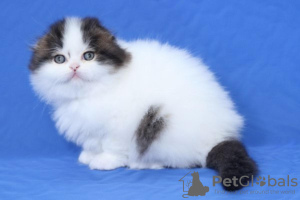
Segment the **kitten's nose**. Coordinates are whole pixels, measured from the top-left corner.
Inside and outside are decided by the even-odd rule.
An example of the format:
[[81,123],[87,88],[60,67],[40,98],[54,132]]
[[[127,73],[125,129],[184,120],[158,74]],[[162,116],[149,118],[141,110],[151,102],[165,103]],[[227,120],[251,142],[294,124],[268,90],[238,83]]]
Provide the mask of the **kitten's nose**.
[[78,63],[74,63],[70,65],[70,69],[71,69],[75,72],[80,66]]

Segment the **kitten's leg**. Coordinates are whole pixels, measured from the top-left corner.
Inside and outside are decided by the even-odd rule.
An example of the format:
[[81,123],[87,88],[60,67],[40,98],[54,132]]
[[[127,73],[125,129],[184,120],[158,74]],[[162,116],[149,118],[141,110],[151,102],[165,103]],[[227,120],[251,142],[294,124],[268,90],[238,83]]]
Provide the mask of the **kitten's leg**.
[[106,170],[110,170],[125,166],[127,165],[128,155],[128,151],[129,139],[119,138],[121,137],[116,137],[116,135],[122,135],[120,134],[115,134],[111,134],[106,136],[102,141],[102,153],[95,156],[93,158],[89,164],[90,169]]
[[85,150],[83,150],[80,154],[78,160],[80,163],[88,165],[89,163],[90,165],[90,163],[95,156],[96,154],[93,152]]
[[89,166],[91,169],[104,170],[112,170],[117,168],[126,166],[126,159],[124,156],[120,156],[120,155],[108,152],[104,152],[102,153],[97,155],[93,158],[89,164]]
[[244,146],[241,142],[234,140],[226,141],[220,143],[213,148],[209,153],[206,160],[207,167],[212,168],[218,171],[223,180],[226,178],[232,179],[235,176],[239,180],[243,176],[248,176],[249,178],[244,177],[241,181],[242,185],[238,180],[236,186],[232,185],[228,187],[223,185],[223,189],[231,191],[241,189],[247,182],[251,177],[252,174],[254,176],[258,173],[258,169],[256,164],[248,154]]
[[102,148],[101,141],[99,138],[93,137],[89,137],[91,138],[86,139],[82,146],[83,149],[79,156],[78,161],[81,163],[88,165],[94,158],[96,156],[102,152]]
[[132,169],[161,169],[165,168],[160,164],[152,163],[151,164],[149,163],[140,163],[136,162],[134,163],[130,163],[129,168]]

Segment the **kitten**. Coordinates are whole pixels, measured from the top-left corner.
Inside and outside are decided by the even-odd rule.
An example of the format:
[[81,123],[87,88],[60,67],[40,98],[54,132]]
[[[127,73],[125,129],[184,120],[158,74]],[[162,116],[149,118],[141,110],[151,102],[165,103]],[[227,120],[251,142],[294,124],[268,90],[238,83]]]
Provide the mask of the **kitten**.
[[[233,104],[228,95],[218,83],[213,75],[199,59],[193,57],[186,51],[156,41],[140,40],[129,42],[118,40],[95,18],[66,18],[53,24],[45,35],[41,37],[33,48],[33,53],[30,65],[32,86],[39,96],[47,103],[53,106],[54,111],[53,116],[58,131],[71,141],[82,147],[82,151],[79,157],[80,162],[87,165],[92,169],[109,170],[126,166],[132,169],[159,169],[164,167],[185,168],[200,166],[213,168],[217,170],[223,178],[227,178],[255,175],[257,171],[256,164],[248,155],[244,147],[239,141],[240,136],[239,132],[243,125],[243,119],[236,111]],[[237,187],[224,187],[228,190],[233,190],[241,188],[240,183]]]

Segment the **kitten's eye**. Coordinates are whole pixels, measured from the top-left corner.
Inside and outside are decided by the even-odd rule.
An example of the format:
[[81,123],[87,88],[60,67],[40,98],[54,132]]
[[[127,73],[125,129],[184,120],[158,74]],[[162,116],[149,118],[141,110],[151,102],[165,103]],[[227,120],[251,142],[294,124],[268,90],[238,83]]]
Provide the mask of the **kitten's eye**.
[[57,55],[54,57],[54,61],[59,64],[61,64],[65,62],[65,57],[62,55]]
[[94,57],[94,53],[90,51],[89,52],[85,52],[83,55],[84,59],[88,61],[92,60]]

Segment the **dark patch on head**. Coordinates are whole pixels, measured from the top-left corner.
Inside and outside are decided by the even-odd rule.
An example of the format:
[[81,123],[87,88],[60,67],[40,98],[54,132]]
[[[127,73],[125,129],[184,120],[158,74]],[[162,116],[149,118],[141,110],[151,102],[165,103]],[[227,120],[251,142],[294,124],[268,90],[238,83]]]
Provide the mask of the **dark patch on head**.
[[62,42],[64,31],[65,24],[65,20],[63,19],[64,20],[60,20],[55,23],[51,25],[49,29],[45,35],[39,39],[36,45],[33,49],[33,53],[29,67],[30,70],[33,71],[37,69],[41,66],[42,63],[49,61],[53,59],[53,54],[56,50],[58,48],[62,48],[63,46],[63,42]]
[[258,171],[257,165],[253,160],[248,154],[244,146],[241,142],[234,140],[225,141],[220,143],[214,147],[212,149],[209,153],[206,160],[207,164],[207,167],[212,168],[218,171],[223,180],[226,178],[232,179],[235,176],[239,180],[243,176],[248,176],[249,178],[244,177],[241,181],[241,185],[237,180],[236,183],[236,187],[232,184],[228,187],[224,185],[223,186],[224,189],[229,191],[238,190],[244,187],[242,185],[246,185],[247,185],[247,181],[250,181],[252,175],[257,175]]
[[136,131],[136,137],[137,147],[140,154],[141,155],[143,155],[150,146],[155,139],[157,139],[166,124],[165,120],[163,117],[159,116],[159,108],[157,107],[151,106],[148,110],[148,111],[144,116],[142,119],[138,128]]
[[100,62],[111,64],[116,67],[119,67],[126,63],[126,62],[130,60],[130,54],[123,49],[116,43],[115,38],[106,28],[102,26],[97,18],[86,17],[88,18],[82,18],[82,23],[81,28],[83,32],[83,38],[84,42],[88,43],[91,48],[95,51],[97,60]]

